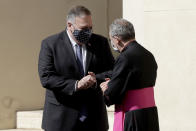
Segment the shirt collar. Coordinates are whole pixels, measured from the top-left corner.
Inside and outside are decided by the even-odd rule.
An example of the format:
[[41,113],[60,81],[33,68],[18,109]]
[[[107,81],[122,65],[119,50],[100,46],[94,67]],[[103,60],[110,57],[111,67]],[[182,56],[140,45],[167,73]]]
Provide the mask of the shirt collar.
[[66,30],[69,38],[71,42],[72,46],[74,46],[74,48],[77,44],[72,38],[69,33],[68,30]]

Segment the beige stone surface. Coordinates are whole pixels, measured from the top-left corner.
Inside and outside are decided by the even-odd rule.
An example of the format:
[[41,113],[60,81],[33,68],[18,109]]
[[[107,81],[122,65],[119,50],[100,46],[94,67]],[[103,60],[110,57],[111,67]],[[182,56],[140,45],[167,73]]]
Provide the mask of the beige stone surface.
[[108,36],[108,24],[115,18],[122,16],[122,1],[116,0],[115,1],[111,0],[56,0],[58,1],[50,0],[0,0],[0,20],[1,18],[0,27],[0,73],[0,83],[1,81],[0,90],[0,129],[11,128],[16,128],[16,111],[27,110],[34,110],[43,108],[44,100],[44,94],[45,90],[41,86],[39,80],[37,68],[38,60],[38,55],[39,53],[41,40],[48,36],[59,32],[64,30],[66,22],[66,14],[70,7],[74,5],[84,5],[92,11],[93,17],[94,32],[107,36]]
[[195,7],[196,1],[194,0],[143,0],[145,7],[144,5],[144,10],[147,11],[173,11],[178,10],[182,11],[187,10],[192,10],[196,9],[196,5]]
[[114,112],[110,111],[108,111],[108,115],[109,125],[109,130],[107,131],[113,131],[113,127],[114,119]]
[[[17,129],[0,130],[1,131],[44,131],[41,128],[41,123],[43,110],[39,110],[35,111],[23,111],[17,112]],[[109,130],[107,131],[113,131],[114,114],[114,112],[112,111],[108,111],[109,128]]]
[[144,1],[142,0],[123,0],[123,18],[127,19],[127,20],[131,21],[134,26],[136,34],[137,39],[139,39],[142,43],[144,39],[144,23],[143,25],[144,21]]
[[43,112],[42,110],[38,110],[36,111],[23,111],[17,112],[16,118],[17,120],[17,125],[16,125],[18,129],[41,129],[42,118],[43,116]]
[[[134,21],[138,21],[137,25],[142,25],[139,31],[143,31],[143,33],[135,34],[138,35],[137,40],[154,54],[158,63],[158,77],[155,89],[155,94],[156,102],[158,107],[160,122],[160,129],[164,131],[192,131],[196,130],[196,124],[195,126],[196,118],[196,107],[195,103],[196,97],[196,88],[195,90],[196,82],[195,80],[196,76],[196,51],[195,53],[196,45],[196,11],[195,4],[196,6],[196,1],[190,0],[150,0],[146,1],[140,0],[135,3],[141,2],[143,4],[143,8],[140,9],[141,5],[134,5],[139,7],[133,8],[139,10],[135,11],[133,16],[137,16]],[[132,8],[124,8],[123,12],[127,12],[124,17],[131,21],[132,15],[129,15],[128,12],[132,12]],[[124,0],[124,5],[132,4],[133,0]],[[144,22],[139,22],[142,18]],[[143,11],[142,15],[139,14]],[[140,40],[141,37],[144,40]]]
[[[196,115],[195,111],[196,107],[194,103],[196,99],[196,92],[194,87],[196,86],[195,77],[196,79],[196,56],[195,51],[196,47],[195,42],[196,44],[196,27],[194,23],[196,22],[196,11],[192,12],[163,12],[159,14],[153,13],[149,13],[145,15],[146,19],[145,25],[145,45],[153,51],[156,57],[159,64],[158,79],[157,78],[156,93],[157,103],[159,107],[159,113],[161,125],[163,127],[169,127],[173,129],[179,130],[195,128]],[[148,33],[149,30],[154,33]]]

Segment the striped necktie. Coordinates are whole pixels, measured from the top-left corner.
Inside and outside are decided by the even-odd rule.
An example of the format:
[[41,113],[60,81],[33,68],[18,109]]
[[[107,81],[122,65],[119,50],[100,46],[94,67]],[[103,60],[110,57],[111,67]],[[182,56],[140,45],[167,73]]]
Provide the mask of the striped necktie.
[[[84,73],[83,62],[82,50],[82,46],[81,46],[77,44],[76,47],[76,59],[81,75],[81,77],[84,77]],[[85,105],[82,105],[80,112],[80,115],[79,120],[82,122],[84,122],[88,115],[87,109]]]
[[77,44],[76,47],[76,60],[80,71],[82,78],[84,76],[84,72],[83,61],[82,50],[82,46],[81,46]]

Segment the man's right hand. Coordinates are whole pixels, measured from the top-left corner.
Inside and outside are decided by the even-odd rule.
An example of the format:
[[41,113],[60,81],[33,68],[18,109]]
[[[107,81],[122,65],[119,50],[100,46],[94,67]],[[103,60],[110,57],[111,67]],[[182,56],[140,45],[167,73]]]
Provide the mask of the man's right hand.
[[88,72],[89,75],[88,75],[84,77],[79,81],[78,82],[77,86],[77,90],[87,89],[93,86],[96,82],[96,78],[94,73],[92,72]]
[[106,78],[104,83],[103,81],[100,85],[101,88],[103,93],[103,95],[106,90],[107,90],[109,81],[110,81],[110,78]]

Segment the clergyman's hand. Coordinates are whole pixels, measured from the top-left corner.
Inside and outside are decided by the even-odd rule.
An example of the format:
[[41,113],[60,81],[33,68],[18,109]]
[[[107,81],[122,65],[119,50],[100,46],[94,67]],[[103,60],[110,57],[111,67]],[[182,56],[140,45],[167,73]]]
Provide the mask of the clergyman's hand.
[[102,90],[103,94],[105,92],[108,87],[108,82],[111,80],[108,78],[104,79],[107,81],[101,83],[100,86]]
[[87,89],[93,86],[96,82],[96,77],[94,73],[92,72],[88,72],[88,75],[84,77],[79,81],[78,82],[77,86],[77,90],[86,89]]

